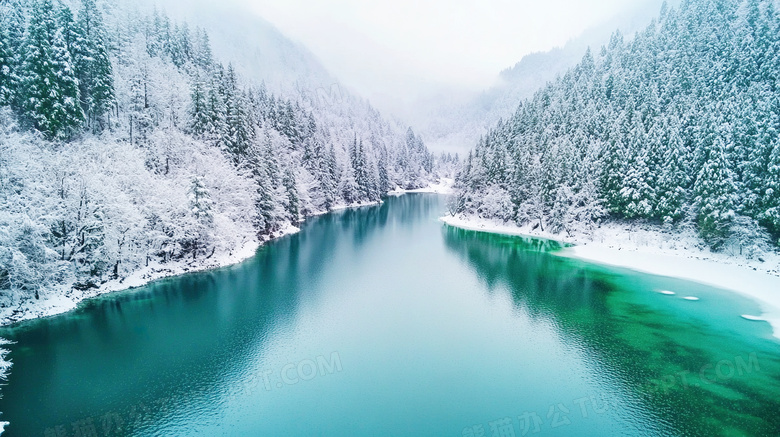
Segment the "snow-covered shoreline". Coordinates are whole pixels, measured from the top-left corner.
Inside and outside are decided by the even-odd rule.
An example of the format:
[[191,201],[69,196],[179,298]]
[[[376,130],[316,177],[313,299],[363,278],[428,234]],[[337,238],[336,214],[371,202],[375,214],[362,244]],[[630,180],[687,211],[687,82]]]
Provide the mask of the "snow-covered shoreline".
[[526,227],[503,224],[494,221],[457,216],[441,217],[442,222],[453,227],[481,232],[549,239],[573,245],[560,251],[556,255],[599,264],[625,268],[644,273],[688,280],[732,291],[756,301],[761,307],[762,315],[738,315],[750,320],[764,320],[771,324],[776,338],[780,338],[780,257],[776,254],[766,254],[762,261],[710,252],[698,246],[695,236],[686,234],[673,239],[659,231],[650,229],[633,229],[618,225],[605,225],[589,232],[570,236],[556,235]]
[[431,184],[427,187],[419,189],[406,190],[398,187],[394,190],[389,192],[388,195],[399,196],[405,194],[421,193],[444,194],[446,195],[454,193],[454,179],[448,178],[441,178],[438,184]]
[[169,277],[221,268],[240,263],[254,256],[261,244],[298,232],[299,228],[290,225],[284,229],[275,233],[263,242],[256,240],[245,242],[241,247],[226,253],[217,253],[209,258],[191,259],[164,264],[154,263],[123,278],[109,281],[96,288],[81,291],[74,289],[56,291],[39,300],[30,300],[17,307],[3,309],[0,313],[0,327],[28,320],[49,317],[65,313],[77,308],[82,301],[109,293],[142,287],[154,281]]
[[[108,281],[97,288],[85,290],[67,289],[55,290],[39,300],[28,300],[20,306],[0,309],[0,326],[5,326],[28,320],[55,316],[74,310],[85,300],[114,292],[142,287],[156,280],[226,267],[240,263],[254,256],[262,244],[299,232],[299,228],[291,225],[275,233],[262,241],[254,240],[245,242],[242,246],[225,253],[218,252],[209,258],[191,259],[163,264],[159,263],[152,263],[147,267],[136,271],[124,278]],[[388,195],[401,195],[409,193],[446,193],[452,188],[452,181],[447,178],[426,188],[415,190],[394,190]],[[308,218],[348,209],[375,206],[382,202],[363,202],[347,205],[337,205],[330,210],[313,214]]]

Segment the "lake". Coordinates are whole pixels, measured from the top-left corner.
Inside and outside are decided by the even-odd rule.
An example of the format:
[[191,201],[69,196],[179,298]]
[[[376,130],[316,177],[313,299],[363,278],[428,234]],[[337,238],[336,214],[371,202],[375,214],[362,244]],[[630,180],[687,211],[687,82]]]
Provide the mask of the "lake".
[[689,282],[589,264],[555,255],[562,248],[554,242],[485,234],[446,227],[437,219],[446,212],[446,197],[418,194],[389,198],[383,205],[339,212],[309,219],[300,232],[263,246],[254,258],[233,267],[162,280],[141,288],[90,299],[73,312],[0,329],[0,336],[13,340],[10,357],[14,364],[0,400],[0,420],[10,421],[6,436],[377,436],[780,436],[780,346],[767,323],[745,321],[739,315],[760,313],[757,304],[736,294]]

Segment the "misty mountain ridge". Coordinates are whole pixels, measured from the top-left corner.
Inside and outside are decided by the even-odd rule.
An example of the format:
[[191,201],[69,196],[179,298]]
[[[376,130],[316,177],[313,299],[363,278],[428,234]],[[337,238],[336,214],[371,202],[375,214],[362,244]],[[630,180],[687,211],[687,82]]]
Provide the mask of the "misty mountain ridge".
[[[464,153],[473,147],[490,126],[502,119],[506,119],[514,113],[518,102],[530,97],[547,83],[578,63],[589,47],[595,49],[607,44],[612,34],[618,28],[628,40],[638,31],[644,28],[662,7],[664,0],[647,0],[628,11],[573,38],[562,47],[557,47],[545,52],[537,52],[526,55],[516,64],[500,72],[493,86],[477,95],[464,93],[459,97],[440,97],[428,99],[425,113],[420,115],[418,120],[409,120],[417,126],[432,149]],[[677,4],[679,0],[668,2],[669,6]]]

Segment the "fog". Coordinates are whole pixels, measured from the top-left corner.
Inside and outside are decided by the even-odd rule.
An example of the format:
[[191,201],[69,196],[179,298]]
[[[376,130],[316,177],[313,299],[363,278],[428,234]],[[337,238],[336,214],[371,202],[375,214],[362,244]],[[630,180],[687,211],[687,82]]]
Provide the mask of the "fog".
[[[174,15],[185,16],[218,30],[230,29],[224,21],[236,16],[236,26],[244,29],[251,18],[268,22],[318,60],[330,74],[353,92],[368,99],[383,112],[414,124],[431,108],[450,100],[462,101],[495,84],[500,72],[516,64],[526,55],[559,47],[593,29],[604,28],[604,39],[616,28],[640,15],[644,24],[658,11],[662,0],[552,0],[542,1],[520,0],[373,0],[369,2],[362,0],[227,0],[217,3],[205,0],[142,0],[148,4],[156,4]],[[274,77],[279,78],[286,63],[292,71],[306,62],[296,59],[294,63],[278,50],[274,53],[268,48],[269,57],[264,60],[262,55],[255,59],[255,64],[274,63]],[[252,34],[256,41],[260,34],[233,29],[236,33],[228,44],[236,49],[236,37]],[[240,50],[230,56],[240,62]],[[212,26],[206,24],[210,20],[219,20]]]
[[525,55],[563,45],[588,29],[599,26],[631,11],[647,1],[603,0],[371,0],[334,0],[318,2],[307,0],[244,0],[245,5],[276,26],[288,36],[301,42],[319,58],[327,69],[348,86],[380,107],[395,112],[424,95],[450,89],[477,91],[489,87],[495,80],[500,71],[515,64]]

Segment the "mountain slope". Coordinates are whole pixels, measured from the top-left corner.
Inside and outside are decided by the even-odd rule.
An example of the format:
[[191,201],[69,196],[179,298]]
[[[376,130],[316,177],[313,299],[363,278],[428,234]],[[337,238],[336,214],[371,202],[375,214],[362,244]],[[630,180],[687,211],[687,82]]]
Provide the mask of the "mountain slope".
[[396,187],[411,189],[426,186],[433,176],[433,158],[418,136],[398,124],[387,122],[369,104],[344,92],[331,95],[307,91],[299,85],[304,77],[330,82],[314,61],[271,28],[258,30],[257,37],[271,39],[242,46],[261,54],[275,53],[279,64],[260,71],[251,62],[240,68],[220,62],[207,31],[182,21],[171,20],[164,12],[104,1],[82,0],[69,5],[49,0],[18,0],[3,4],[0,44],[0,173],[0,316],[4,322],[55,312],[109,288],[121,288],[126,278],[152,277],[222,264],[243,249],[288,231],[306,217],[338,207],[376,202]]
[[659,18],[628,43],[618,32],[600,53],[587,53],[580,64],[521,104],[509,121],[496,125],[476,147],[459,179],[462,189],[458,212],[523,224],[534,223],[553,232],[576,232],[575,228],[609,218],[663,224],[669,229],[692,227],[714,249],[730,248],[740,253],[761,253],[770,238],[780,238],[780,178],[780,103],[777,98],[780,69],[780,21],[774,0],[687,0],[677,9],[664,7]]

